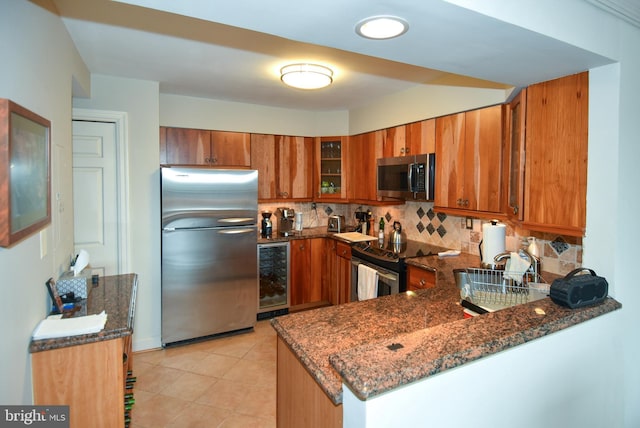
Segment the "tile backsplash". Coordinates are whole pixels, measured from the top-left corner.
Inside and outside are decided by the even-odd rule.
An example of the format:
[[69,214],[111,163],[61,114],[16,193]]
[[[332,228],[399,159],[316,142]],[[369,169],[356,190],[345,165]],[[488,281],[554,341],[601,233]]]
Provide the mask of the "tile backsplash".
[[[402,205],[380,207],[352,204],[330,204],[318,201],[316,209],[311,209],[311,203],[298,203],[260,204],[259,211],[268,210],[274,212],[273,221],[274,233],[277,233],[277,207],[285,207],[303,213],[303,224],[305,228],[326,226],[330,214],[344,215],[348,225],[355,225],[355,212],[359,210],[366,211],[371,210],[374,218],[374,226],[377,233],[380,218],[385,217],[385,234],[390,233],[393,221],[399,221],[408,239],[459,250],[472,254],[479,255],[479,244],[482,239],[482,225],[486,220],[473,219],[471,222],[472,228],[467,230],[467,218],[433,212],[433,202],[408,202]],[[523,238],[530,236],[536,237],[541,251],[541,264],[544,271],[564,275],[582,264],[582,238],[562,236],[544,233],[520,231],[507,224],[506,251],[514,251],[520,248]]]

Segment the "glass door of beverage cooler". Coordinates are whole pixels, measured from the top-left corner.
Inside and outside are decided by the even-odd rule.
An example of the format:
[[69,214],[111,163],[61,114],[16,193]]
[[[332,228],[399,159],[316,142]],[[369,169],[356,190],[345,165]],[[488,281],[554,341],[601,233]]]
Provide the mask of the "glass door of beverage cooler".
[[258,244],[259,283],[258,310],[258,319],[264,319],[288,313],[288,309],[290,304],[289,283],[290,272],[289,267],[290,259],[288,242],[276,242],[267,244]]

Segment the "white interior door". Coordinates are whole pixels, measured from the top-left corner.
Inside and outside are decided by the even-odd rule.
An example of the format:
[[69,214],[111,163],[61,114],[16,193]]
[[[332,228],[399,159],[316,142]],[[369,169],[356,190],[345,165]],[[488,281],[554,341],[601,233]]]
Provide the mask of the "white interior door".
[[73,187],[74,209],[74,243],[76,253],[82,249],[89,253],[91,272],[103,275],[114,275],[120,273],[119,258],[119,227],[118,218],[119,212],[118,201],[117,146],[116,127],[114,123],[82,121],[73,120]]

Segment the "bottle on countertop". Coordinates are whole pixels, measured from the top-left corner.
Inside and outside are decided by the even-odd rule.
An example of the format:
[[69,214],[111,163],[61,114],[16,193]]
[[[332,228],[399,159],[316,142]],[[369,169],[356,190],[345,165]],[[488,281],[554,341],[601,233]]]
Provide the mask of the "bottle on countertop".
[[379,228],[378,239],[380,243],[383,243],[384,239],[384,226],[385,224],[384,219],[385,218],[381,217],[379,225]]

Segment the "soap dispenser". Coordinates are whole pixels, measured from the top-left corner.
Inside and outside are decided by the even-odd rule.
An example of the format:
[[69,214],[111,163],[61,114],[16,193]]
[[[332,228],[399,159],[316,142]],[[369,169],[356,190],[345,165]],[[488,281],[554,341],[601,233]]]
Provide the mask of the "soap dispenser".
[[527,252],[531,255],[532,259],[531,262],[536,274],[539,275],[541,271],[541,263],[540,250],[537,241],[535,237],[528,237],[527,240],[528,244],[527,248]]

